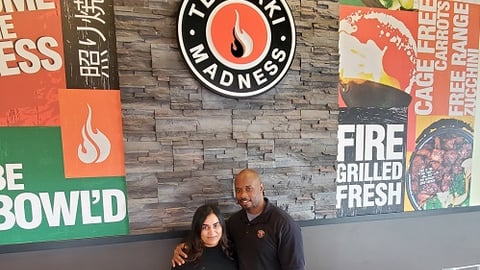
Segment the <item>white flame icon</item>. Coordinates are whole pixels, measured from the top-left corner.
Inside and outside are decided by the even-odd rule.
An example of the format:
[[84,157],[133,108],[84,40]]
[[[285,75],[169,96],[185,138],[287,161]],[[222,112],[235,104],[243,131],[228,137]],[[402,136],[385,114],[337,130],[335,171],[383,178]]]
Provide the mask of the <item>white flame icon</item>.
[[88,114],[86,122],[82,127],[82,133],[83,143],[78,146],[77,154],[80,160],[84,163],[89,164],[94,163],[98,163],[102,162],[109,156],[111,148],[111,144],[107,137],[98,129],[94,132],[91,125],[92,112],[91,108],[89,104],[87,104],[88,108]]
[[241,29],[240,24],[240,17],[237,10],[235,10],[235,26],[233,30],[234,39],[235,39],[232,45],[231,49],[234,56],[239,57],[247,57],[252,53],[253,49],[253,41],[250,35],[243,29]]

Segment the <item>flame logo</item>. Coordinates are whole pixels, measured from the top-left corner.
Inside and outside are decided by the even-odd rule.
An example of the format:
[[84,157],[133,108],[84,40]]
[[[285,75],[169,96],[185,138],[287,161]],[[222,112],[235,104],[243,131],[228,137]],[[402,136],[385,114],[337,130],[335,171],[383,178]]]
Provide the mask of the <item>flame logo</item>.
[[231,44],[231,51],[232,55],[238,58],[243,57],[247,57],[252,53],[253,49],[253,42],[251,37],[245,30],[241,29],[240,24],[240,17],[236,9],[235,12],[235,25],[233,29],[233,34],[234,40]]
[[111,148],[111,144],[107,137],[100,130],[96,129],[95,132],[92,129],[91,121],[92,117],[92,112],[91,108],[89,104],[87,104],[88,108],[88,114],[86,122],[82,127],[82,132],[83,143],[78,146],[77,154],[80,160],[84,163],[89,164],[94,163],[98,163],[102,162],[109,156]]

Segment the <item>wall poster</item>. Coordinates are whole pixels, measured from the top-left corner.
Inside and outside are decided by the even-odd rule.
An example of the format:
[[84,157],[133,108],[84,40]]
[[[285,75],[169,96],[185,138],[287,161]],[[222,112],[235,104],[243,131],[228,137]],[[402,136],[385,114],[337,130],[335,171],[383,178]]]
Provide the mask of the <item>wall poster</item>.
[[479,112],[477,95],[479,74],[480,3],[460,0],[341,0],[339,19],[339,114],[337,185],[337,208],[339,217],[475,206],[480,205],[480,171],[472,164],[480,164],[479,130],[479,119],[474,116]]
[[37,0],[33,1],[0,1],[0,239],[0,244],[14,244],[128,234],[128,221],[120,96],[115,48],[116,44],[112,1]]

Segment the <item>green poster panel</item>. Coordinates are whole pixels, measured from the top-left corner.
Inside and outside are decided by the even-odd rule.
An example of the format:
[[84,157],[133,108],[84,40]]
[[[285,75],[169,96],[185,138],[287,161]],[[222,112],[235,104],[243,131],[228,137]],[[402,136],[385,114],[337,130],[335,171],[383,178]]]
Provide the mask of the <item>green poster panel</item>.
[[99,177],[66,179],[64,175],[60,127],[2,127],[0,131],[0,244],[9,244],[74,239],[106,236],[124,234],[128,234],[128,226],[126,184],[125,177]]

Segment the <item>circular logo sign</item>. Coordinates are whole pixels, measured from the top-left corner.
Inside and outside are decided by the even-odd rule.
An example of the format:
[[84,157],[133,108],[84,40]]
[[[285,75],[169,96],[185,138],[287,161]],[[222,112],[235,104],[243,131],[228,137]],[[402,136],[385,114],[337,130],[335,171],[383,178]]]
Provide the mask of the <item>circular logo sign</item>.
[[207,88],[219,94],[231,97],[247,97],[260,94],[274,87],[286,74],[293,60],[295,47],[295,27],[292,15],[286,1],[282,0],[264,1],[230,0],[226,1],[204,0],[184,0],[180,8],[177,29],[178,39],[181,52],[192,73]]

